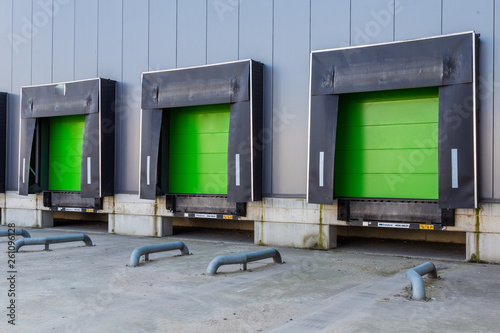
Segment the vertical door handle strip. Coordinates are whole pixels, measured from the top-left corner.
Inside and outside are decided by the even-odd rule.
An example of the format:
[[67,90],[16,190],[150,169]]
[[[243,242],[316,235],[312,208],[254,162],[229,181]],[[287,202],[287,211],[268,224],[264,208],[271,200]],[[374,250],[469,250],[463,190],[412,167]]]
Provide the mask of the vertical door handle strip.
[[320,151],[319,156],[319,187],[323,187],[324,185],[324,152],[322,151]]
[[146,168],[147,174],[147,185],[150,185],[150,156],[147,156],[147,164]]
[[87,157],[87,184],[91,185],[91,157]]
[[452,182],[452,188],[458,188],[458,149],[454,148],[455,149],[451,149],[451,164]]
[[235,154],[235,175],[236,179],[235,180],[235,184],[236,186],[240,186],[240,154]]

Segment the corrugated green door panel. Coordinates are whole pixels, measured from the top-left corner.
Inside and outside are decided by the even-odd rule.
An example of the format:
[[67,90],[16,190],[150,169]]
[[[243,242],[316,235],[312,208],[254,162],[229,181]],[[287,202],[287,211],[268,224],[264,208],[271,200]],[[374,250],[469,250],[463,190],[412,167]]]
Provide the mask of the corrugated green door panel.
[[83,144],[83,138],[85,122],[85,115],[75,115],[71,116],[54,117],[50,118],[49,151],[49,190],[56,191],[81,191],[81,186],[80,178],[81,172],[81,160]]
[[170,110],[169,178],[169,193],[208,194],[227,194],[227,160],[230,105],[226,104],[211,105],[177,108]]
[[339,102],[335,165],[335,197],[393,198],[406,199],[438,199],[438,88],[420,88],[414,89],[350,94],[341,95]]

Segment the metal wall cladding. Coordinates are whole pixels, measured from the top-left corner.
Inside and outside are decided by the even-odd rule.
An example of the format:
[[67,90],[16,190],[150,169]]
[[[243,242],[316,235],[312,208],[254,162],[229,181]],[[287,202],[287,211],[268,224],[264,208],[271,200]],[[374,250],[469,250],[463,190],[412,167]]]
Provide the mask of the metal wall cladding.
[[434,36],[442,34],[441,18],[442,10],[440,1],[430,0],[420,0],[416,2],[412,0],[404,0],[397,2],[400,4],[394,8],[396,13],[394,23],[394,40],[401,40],[419,38],[425,36]]
[[[238,28],[239,34],[238,49],[239,59],[257,59],[264,64],[263,79],[263,95],[261,96],[263,108],[263,115],[262,152],[263,166],[262,170],[263,182],[262,181],[263,192],[268,194],[272,192],[272,147],[273,143],[272,138],[273,118],[273,82],[272,78],[273,48],[273,2],[266,0],[255,0],[250,2],[249,1],[241,2],[239,8],[239,24]],[[224,17],[223,13],[220,17]]]
[[273,85],[273,134],[272,185],[273,193],[299,196],[304,194],[306,183],[305,173],[307,168],[307,160],[301,157],[307,155],[307,127],[303,127],[308,121],[308,90],[309,70],[308,66],[310,49],[310,1],[306,0],[294,1],[294,5],[290,7],[290,1],[284,0],[274,1],[274,30]]
[[305,196],[307,173],[306,166],[307,144],[309,56],[311,50],[328,49],[474,30],[481,35],[480,73],[479,150],[479,196],[485,199],[500,199],[500,177],[493,177],[500,164],[500,136],[492,134],[500,130],[500,117],[495,117],[498,89],[493,83],[493,75],[499,74],[495,59],[497,42],[494,36],[500,36],[500,24],[494,24],[500,10],[493,0],[476,1],[462,0],[401,0],[397,1],[349,0],[253,1],[208,0],[185,1],[167,0],[134,1],[130,0],[42,1],[20,0],[0,1],[0,90],[11,93],[8,109],[7,189],[16,190],[18,186],[19,116],[19,93],[21,87],[97,76],[117,80],[117,131],[119,140],[116,146],[116,190],[122,193],[137,193],[139,188],[138,155],[141,73],[150,70],[161,70],[253,58],[264,63],[264,128],[268,129],[263,151],[264,192],[268,195]]
[[0,193],[5,193],[6,177],[5,179],[6,173],[6,147],[7,143],[6,141],[7,137],[6,130],[7,103],[8,94],[6,93],[0,93]]
[[149,61],[148,68],[150,71],[163,69],[176,68],[177,48],[173,45],[176,45],[177,37],[177,33],[176,29],[177,25],[177,0],[150,0],[149,13]]
[[[97,65],[98,61],[98,37],[98,0],[87,0],[83,1],[77,1],[75,4],[75,13],[79,12],[79,15],[75,15],[74,42],[74,78],[72,79],[79,80],[86,79],[92,77],[98,77]],[[40,82],[41,83],[45,83],[48,81]]]
[[207,64],[207,4],[206,0],[196,0],[192,1],[181,1],[177,3],[177,39],[176,43],[177,55],[177,62],[176,67],[180,68]]
[[55,15],[53,15],[52,30],[53,39],[52,44],[53,52],[52,57],[54,65],[52,68],[52,82],[61,82],[74,80],[75,56],[75,22],[74,18],[75,6],[75,0],[65,1],[59,1],[55,0],[55,4],[61,3]]
[[[148,48],[149,42],[147,36],[149,30],[148,19],[149,15],[148,2],[128,0],[123,2],[123,20],[122,69],[122,83],[120,86],[120,92],[121,100],[117,108],[117,129],[116,133],[117,141],[117,151],[123,152],[129,150],[138,152],[140,139],[139,133],[140,113],[140,91],[139,87],[141,80],[141,73],[148,69],[149,53]],[[129,182],[129,180],[136,179],[139,172],[139,165],[137,162],[137,155],[133,156],[126,154],[118,154],[116,160],[117,165],[128,165],[128,168],[123,168],[116,174],[116,180],[118,184]]]
[[208,64],[213,63],[219,63],[237,60],[238,58],[238,35],[239,33],[238,28],[239,24],[238,19],[238,10],[227,11],[222,15],[221,15],[216,1],[209,1],[208,3],[206,17],[207,20],[206,25],[206,48],[206,61]]
[[[41,84],[51,83],[53,74],[53,49],[46,46],[53,44],[54,37],[51,29],[39,29],[35,38],[32,39],[32,74],[31,72],[32,79],[30,84],[36,85]],[[43,3],[36,0],[33,4],[33,12],[38,12],[45,13]],[[53,18],[52,15],[44,15],[44,17],[46,24],[52,26],[53,22]],[[95,77],[95,73],[94,75],[90,77]]]
[[393,41],[395,12],[396,6],[396,1],[376,0],[369,1],[361,0],[351,0],[351,13],[350,17],[351,21],[351,46],[358,46],[368,44],[380,43]]

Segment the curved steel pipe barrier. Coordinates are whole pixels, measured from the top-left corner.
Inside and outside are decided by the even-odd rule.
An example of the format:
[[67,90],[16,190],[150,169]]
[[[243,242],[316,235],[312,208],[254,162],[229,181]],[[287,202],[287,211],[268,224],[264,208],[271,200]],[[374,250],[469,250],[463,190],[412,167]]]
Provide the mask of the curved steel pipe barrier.
[[15,241],[15,248],[14,252],[18,252],[19,248],[26,245],[45,245],[45,250],[49,250],[49,244],[61,243],[68,242],[82,241],[88,246],[94,246],[89,236],[85,234],[74,234],[70,235],[54,236],[49,237],[39,238],[26,238]]
[[206,273],[208,275],[214,275],[219,267],[223,265],[234,264],[243,264],[243,270],[247,270],[247,263],[250,262],[273,257],[274,263],[282,263],[281,254],[275,249],[267,249],[263,250],[244,254],[226,255],[222,255],[215,258],[211,261],[207,268]]
[[425,288],[422,276],[428,274],[428,278],[438,279],[436,268],[434,264],[430,262],[425,263],[412,269],[407,270],[406,274],[406,278],[411,282],[412,286],[413,296],[412,294],[412,299],[421,300],[425,299]]
[[182,242],[172,242],[168,243],[149,245],[143,246],[135,249],[132,253],[130,259],[129,266],[133,267],[138,266],[139,262],[141,256],[144,255],[146,261],[149,260],[149,254],[152,253],[167,251],[174,250],[180,250],[182,255],[188,255],[189,253],[188,247]]
[[13,229],[9,229],[7,230],[1,230],[0,233],[0,237],[6,237],[12,235],[21,235],[25,238],[31,238],[31,237],[28,231],[24,229],[17,229],[11,230]]

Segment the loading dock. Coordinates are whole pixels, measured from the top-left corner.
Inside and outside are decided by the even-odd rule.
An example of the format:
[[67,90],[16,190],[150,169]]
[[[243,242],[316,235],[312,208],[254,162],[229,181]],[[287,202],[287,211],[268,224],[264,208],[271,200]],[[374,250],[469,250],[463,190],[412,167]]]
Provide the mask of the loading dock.
[[19,155],[19,195],[43,192],[43,205],[52,211],[96,213],[102,208],[103,197],[114,195],[114,123],[115,81],[98,78],[87,80],[28,87],[22,87],[20,133],[21,145]]
[[476,123],[476,73],[479,38],[473,31],[423,39],[313,52],[311,56],[311,87],[308,183],[308,203],[333,204],[333,199],[338,199],[337,220],[346,221],[347,225],[427,229],[437,230],[454,224],[454,210],[458,208],[477,208]]
[[251,60],[189,68],[143,73],[141,133],[141,169],[140,198],[151,199],[165,195],[167,208],[176,217],[185,217],[236,220],[246,215],[246,203],[262,200],[262,82],[263,64]]

